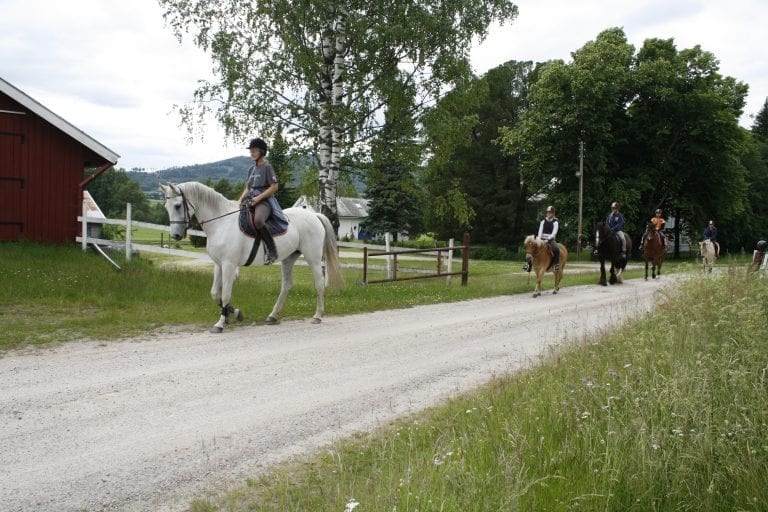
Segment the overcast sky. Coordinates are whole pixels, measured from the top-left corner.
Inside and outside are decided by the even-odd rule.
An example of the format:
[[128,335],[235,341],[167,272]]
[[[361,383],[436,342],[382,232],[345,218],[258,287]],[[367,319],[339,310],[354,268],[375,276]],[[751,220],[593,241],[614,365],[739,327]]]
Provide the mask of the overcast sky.
[[[122,157],[117,166],[127,169],[139,167],[151,170],[214,161],[245,154],[242,141],[225,141],[221,130],[211,123],[205,129],[205,140],[196,139],[191,145],[172,106],[189,102],[199,80],[210,78],[210,59],[187,40],[180,45],[162,20],[162,11],[155,0],[0,0],[0,76]],[[699,45],[719,58],[721,73],[747,83],[750,89],[741,125],[748,127],[768,96],[768,0],[518,0],[519,16],[514,23],[492,28],[489,37],[471,50],[472,65],[478,74],[512,59],[522,61],[571,60],[570,54],[608,27],[622,27],[631,43],[638,49],[646,38],[674,38],[678,50]]]

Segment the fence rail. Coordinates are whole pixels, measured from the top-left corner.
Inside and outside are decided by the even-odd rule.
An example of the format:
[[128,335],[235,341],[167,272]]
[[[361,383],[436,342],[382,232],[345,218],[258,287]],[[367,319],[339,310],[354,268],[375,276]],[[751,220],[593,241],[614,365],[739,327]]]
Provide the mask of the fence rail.
[[[389,248],[389,233],[386,237],[387,248],[382,251],[375,246],[363,245],[363,280],[365,284],[437,277],[446,277],[450,283],[451,276],[462,275],[461,285],[466,287],[468,279],[469,242],[469,234],[464,233],[463,245],[454,247],[452,239],[448,247],[423,249]],[[205,253],[137,243],[131,240],[132,227],[141,227],[170,233],[169,226],[131,220],[131,203],[127,204],[126,219],[112,219],[88,217],[86,203],[84,202],[82,215],[77,217],[82,226],[83,236],[77,236],[75,241],[82,244],[83,251],[87,250],[88,243],[94,245],[109,261],[109,259],[98,246],[106,246],[125,250],[126,261],[130,260],[134,250],[210,261],[210,257]],[[436,269],[435,273],[421,269],[408,269],[409,273],[420,273],[415,276],[398,276],[398,255],[408,255],[411,254],[424,254],[436,257]],[[87,236],[89,223],[126,226],[126,241],[115,241]],[[368,280],[369,257],[387,256],[387,279]],[[451,271],[454,250],[462,250],[462,270],[457,272]],[[187,234],[206,238],[205,232],[198,230],[187,230]],[[339,247],[353,247],[359,249],[362,245],[339,242]],[[447,262],[447,271],[443,271],[443,261],[445,255]],[[117,265],[110,260],[113,265]]]
[[[422,249],[373,250],[369,250],[368,246],[363,246],[363,284],[368,284],[439,277],[446,277],[450,283],[450,276],[458,275],[462,276],[461,282],[462,286],[466,286],[468,281],[469,243],[469,235],[465,232],[462,246],[453,246],[451,239],[450,247]],[[398,255],[419,254],[425,253],[436,256],[436,271],[432,273],[423,270],[411,271],[419,273],[419,275],[402,277],[398,275]],[[369,257],[387,256],[387,271],[388,277],[384,279],[368,279]],[[452,272],[452,259],[454,250],[462,250],[462,271]],[[447,257],[447,271],[443,271],[443,252]]]

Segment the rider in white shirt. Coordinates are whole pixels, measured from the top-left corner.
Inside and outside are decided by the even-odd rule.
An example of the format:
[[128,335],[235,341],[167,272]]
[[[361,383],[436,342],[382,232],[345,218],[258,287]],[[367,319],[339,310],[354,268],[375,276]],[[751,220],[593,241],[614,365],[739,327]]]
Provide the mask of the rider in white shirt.
[[539,239],[547,241],[552,252],[553,256],[551,266],[554,267],[554,271],[559,271],[559,262],[560,252],[556,242],[556,236],[558,232],[559,226],[558,220],[555,216],[555,210],[553,206],[548,206],[546,210],[546,216],[540,223],[538,234]]

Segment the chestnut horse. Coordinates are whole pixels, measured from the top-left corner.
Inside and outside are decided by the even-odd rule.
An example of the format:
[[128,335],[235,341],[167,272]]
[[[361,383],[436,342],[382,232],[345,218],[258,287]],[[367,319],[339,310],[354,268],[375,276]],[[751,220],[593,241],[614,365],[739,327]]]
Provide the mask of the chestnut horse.
[[559,270],[555,271],[552,262],[553,257],[548,248],[548,242],[537,238],[533,235],[530,235],[525,238],[524,243],[526,254],[526,267],[529,273],[532,267],[536,275],[536,283],[533,298],[538,297],[541,293],[541,283],[545,274],[548,270],[553,272],[554,276],[554,284],[553,295],[559,291],[564,269],[567,262],[568,252],[564,245],[557,243],[560,251],[559,266]]
[[654,224],[648,223],[642,239],[643,249],[643,259],[645,263],[645,280],[648,280],[648,274],[649,262],[651,262],[652,270],[652,278],[656,280],[656,277],[661,275],[661,267],[666,254],[665,248],[662,243],[662,234],[656,230]]

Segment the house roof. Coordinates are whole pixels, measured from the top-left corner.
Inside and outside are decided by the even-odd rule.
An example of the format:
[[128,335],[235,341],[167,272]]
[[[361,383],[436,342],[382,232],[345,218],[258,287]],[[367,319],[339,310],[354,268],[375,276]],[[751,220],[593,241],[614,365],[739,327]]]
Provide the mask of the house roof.
[[[339,218],[364,218],[368,216],[368,199],[360,198],[337,197],[337,211]],[[292,205],[295,207],[308,207],[318,211],[319,208],[319,201],[317,197],[312,197],[302,196]]]
[[79,142],[110,163],[115,164],[120,156],[79,129],[67,121],[51,111],[35,100],[5,80],[0,77],[0,91],[35,114],[51,124],[72,138]]
[[88,190],[83,190],[83,202],[85,203],[87,210],[87,217],[90,219],[106,219],[106,217],[101,210]]

